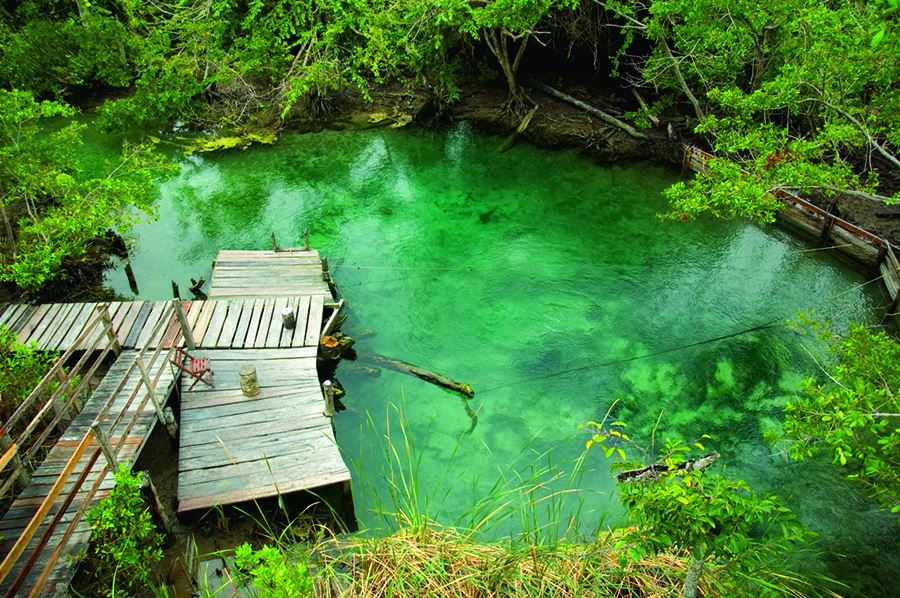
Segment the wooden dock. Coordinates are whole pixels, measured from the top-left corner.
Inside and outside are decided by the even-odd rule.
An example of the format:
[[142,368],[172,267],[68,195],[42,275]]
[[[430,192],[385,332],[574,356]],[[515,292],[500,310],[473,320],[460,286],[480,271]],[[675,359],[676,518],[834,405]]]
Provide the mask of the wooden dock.
[[[316,251],[221,251],[213,271],[209,301],[148,301],[5,306],[0,313],[0,322],[14,331],[22,342],[33,343],[41,349],[66,351],[9,420],[0,424],[2,492],[28,482],[0,522],[0,594],[13,595],[36,588],[35,595],[65,593],[79,556],[91,538],[84,514],[111,491],[116,464],[136,460],[155,424],[168,418],[162,406],[176,384],[174,369],[168,365],[175,347],[187,346],[195,357],[209,358],[216,387],[200,384],[182,395],[179,453],[178,510],[182,512],[341,484],[346,502],[350,498],[350,473],[337,447],[315,364],[321,337],[334,324],[344,301],[333,302],[332,282]],[[242,395],[238,373],[240,365],[255,365],[261,391],[253,398]],[[111,355],[117,359],[79,412],[79,400],[102,362]],[[42,442],[68,421],[64,434],[42,460]],[[30,408],[39,412],[31,421],[24,416]],[[77,360],[71,371],[62,365]]]
[[[331,420],[323,415],[325,405],[316,370],[316,347],[293,349],[235,350],[202,350],[197,355],[209,358],[214,374],[214,389],[199,383],[191,392],[186,389],[190,382],[186,377],[182,382],[181,427],[179,453],[178,512],[201,509],[349,482],[350,474],[335,443]],[[246,397],[241,393],[238,370],[244,363],[256,366],[260,390],[256,397]]]
[[209,296],[218,298],[292,296],[326,297],[331,299],[331,292],[323,274],[322,260],[316,250],[302,251],[296,250],[282,251],[221,250],[217,256],[211,280]]
[[[120,462],[133,461],[140,452],[157,421],[154,409],[148,409],[140,394],[134,392],[141,379],[138,369],[132,366],[139,352],[127,351],[121,353],[92,395],[32,476],[29,484],[18,496],[0,522],[0,555],[8,555],[48,496],[52,496],[53,487],[70,460],[74,460],[74,472],[84,478],[76,490],[76,479],[68,479],[61,487],[62,491],[52,501],[48,513],[58,516],[58,521],[47,537],[40,542],[52,519],[47,518],[42,521],[0,587],[0,593],[5,595],[31,591],[53,554],[56,563],[48,570],[40,595],[65,593],[78,561],[79,552],[87,548],[91,529],[83,517],[84,513],[108,495],[114,484],[113,474],[100,450],[97,440],[90,435],[91,425],[98,416],[101,426],[113,445],[119,447],[117,458]],[[160,359],[149,371],[151,378],[156,379],[156,393],[167,397],[174,385],[174,379],[164,359]],[[33,557],[34,561],[27,572],[17,580],[24,566]],[[82,518],[69,529],[79,510]],[[75,493],[69,498],[69,491],[75,489]]]
[[[317,345],[324,305],[331,297],[319,293],[305,296],[253,297],[202,301],[181,301],[197,346],[212,348],[287,348]],[[56,303],[39,305],[19,304],[7,306],[0,315],[0,325],[5,324],[26,344],[35,343],[39,349],[64,351],[72,348],[100,303]],[[156,328],[171,301],[141,301],[109,303],[107,309],[119,343],[125,350],[157,345],[162,333]],[[294,329],[283,329],[281,311],[288,307],[292,309],[297,323]],[[82,351],[103,333],[98,332],[96,337],[88,337],[73,347]]]

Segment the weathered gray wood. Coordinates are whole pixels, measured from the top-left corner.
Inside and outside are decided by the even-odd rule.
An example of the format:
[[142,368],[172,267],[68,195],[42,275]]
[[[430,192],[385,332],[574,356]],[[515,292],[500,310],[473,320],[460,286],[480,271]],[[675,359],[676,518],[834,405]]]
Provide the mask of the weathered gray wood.
[[228,312],[215,347],[230,348],[235,335],[244,306],[243,302],[236,300],[228,300]]
[[89,303],[80,304],[76,313],[69,316],[72,318],[72,324],[68,333],[59,341],[58,345],[61,350],[67,350],[78,337],[90,320],[93,314],[93,305]]
[[49,329],[51,329],[53,323],[63,306],[63,304],[55,303],[50,305],[48,310],[27,340],[27,343],[36,342],[40,345],[41,341]]
[[50,309],[51,305],[47,304],[43,304],[38,306],[30,315],[28,319],[25,323],[18,327],[17,336],[20,342],[26,343],[37,327],[42,321]]
[[219,336],[228,311],[228,300],[209,301],[214,304],[214,310],[212,315],[202,342],[201,346],[206,347],[216,347]]
[[217,303],[216,301],[203,301],[203,305],[198,318],[194,327],[194,336],[198,347],[203,345],[203,340],[209,325]]
[[192,351],[196,346],[192,333],[192,327],[184,311],[184,307],[181,300],[173,300],[172,303],[175,315],[180,326],[182,336],[185,346]]
[[39,347],[43,349],[57,349],[59,340],[66,335],[72,326],[73,320],[71,314],[72,310],[78,307],[77,304],[68,303],[62,306],[53,325],[46,333],[41,341],[39,341]]
[[138,346],[138,341],[149,316],[153,309],[153,302],[145,302],[141,307],[138,314],[135,319],[133,326],[127,336],[124,346],[128,348],[133,348]]
[[[179,512],[263,497],[349,480],[349,473],[334,442],[330,421],[322,415],[324,405],[315,364],[316,346],[291,349],[198,350],[197,355],[209,358],[216,375],[217,388],[184,392],[182,396],[182,427],[179,448]],[[249,362],[257,369],[260,392],[255,398],[243,397],[239,388],[238,369]],[[256,304],[272,310],[281,302],[271,301]],[[265,333],[268,340],[272,320],[271,316]],[[263,332],[258,330],[255,337],[262,338]]]
[[[311,297],[310,310],[303,344],[306,346],[318,346],[320,338],[323,321],[324,297],[319,295]],[[295,334],[294,344],[297,344],[297,339]]]
[[282,330],[283,322],[281,315],[281,310],[287,306],[287,299],[279,297],[274,300],[272,308],[273,313],[270,321],[265,347],[270,348],[278,347]]
[[134,327],[139,314],[144,305],[144,301],[135,301],[130,304],[120,327],[117,332],[120,344],[124,347],[127,346],[127,340],[131,332]]
[[257,334],[252,344],[253,347],[265,347],[271,320],[273,315],[274,307],[274,299],[268,298],[260,302],[261,310]]

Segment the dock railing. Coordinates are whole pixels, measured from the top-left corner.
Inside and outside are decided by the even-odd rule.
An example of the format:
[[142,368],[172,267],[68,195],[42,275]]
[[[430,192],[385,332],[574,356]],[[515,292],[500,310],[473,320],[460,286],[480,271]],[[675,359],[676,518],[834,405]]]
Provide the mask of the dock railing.
[[[900,305],[900,262],[892,245],[885,239],[851,223],[819,207],[791,192],[783,189],[773,189],[772,194],[784,203],[786,207],[777,215],[780,221],[819,238],[821,242],[836,241],[835,250],[845,254],[860,262],[877,270],[880,274],[889,298],[889,304],[886,311],[886,317],[898,315],[897,310]],[[694,146],[685,145],[683,167],[701,173],[708,173],[708,161],[716,157]]]
[[[40,458],[41,448],[55,430],[62,431],[80,410],[83,397],[89,393],[91,380],[109,353],[118,354],[121,348],[112,326],[107,304],[98,304],[94,313],[70,348],[54,362],[52,367],[7,420],[0,425],[0,450],[5,450],[4,467],[0,468],[0,497],[4,497],[15,488],[22,488],[27,484],[29,471],[33,469],[34,462]],[[64,366],[77,351],[84,352],[75,365],[67,370]]]
[[[37,544],[4,595],[13,596],[20,590],[38,561],[43,564],[40,575],[30,591],[29,596],[39,595],[75,531],[89,509],[93,500],[110,471],[115,471],[123,461],[122,452],[129,440],[129,434],[150,402],[158,419],[165,424],[162,404],[166,397],[158,397],[156,387],[176,346],[182,341],[185,330],[178,314],[183,308],[181,301],[173,300],[163,313],[150,335],[145,347],[141,348],[126,369],[121,380],[101,407],[92,423],[82,436],[74,452],[68,460],[49,492],[11,550],[0,564],[0,585],[4,582],[20,559],[41,525],[50,518]],[[65,515],[77,498],[79,500],[77,510],[48,556],[48,543]],[[124,400],[124,404],[117,404],[131,376],[137,376],[135,387]],[[101,453],[104,457],[104,465],[97,473],[92,471]],[[63,499],[51,518],[50,512],[61,494]],[[68,490],[63,491],[73,476],[78,477]],[[89,459],[79,468],[79,464],[87,453]],[[131,410],[143,387],[143,396]],[[78,496],[90,480],[90,484],[82,496]],[[157,373],[150,378],[155,368]]]

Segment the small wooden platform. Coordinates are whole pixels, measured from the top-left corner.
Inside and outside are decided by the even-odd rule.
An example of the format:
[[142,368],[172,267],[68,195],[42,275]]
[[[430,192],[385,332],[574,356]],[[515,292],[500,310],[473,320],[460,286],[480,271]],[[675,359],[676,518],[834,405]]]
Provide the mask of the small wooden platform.
[[[268,497],[350,481],[350,474],[335,442],[330,419],[323,415],[324,401],[316,370],[316,346],[290,349],[197,350],[196,356],[209,358],[214,375],[214,389],[200,383],[191,391],[186,390],[190,380],[183,380],[179,456],[178,511],[182,512]],[[251,398],[242,396],[237,369],[248,363],[256,366],[260,390],[259,394]]]
[[319,296],[331,298],[331,293],[323,275],[322,261],[317,251],[276,251],[238,250],[221,250],[217,256],[213,271],[209,294],[209,298],[295,296]]
[[[0,522],[0,555],[6,555],[33,516],[103,406],[121,383],[123,385],[102,422],[107,430],[120,415],[122,423],[131,420],[143,396],[141,392],[131,405],[126,405],[128,397],[140,378],[135,370],[123,383],[125,373],[138,352],[122,352],[93,394],[33,475],[30,483],[19,495]],[[67,587],[76,566],[79,553],[87,547],[90,536],[89,526],[83,518],[67,543],[41,594],[50,595],[67,592]],[[102,454],[94,464],[81,491],[66,511],[21,588],[26,592],[31,589],[53,551],[60,545],[63,534],[85,495],[106,464]],[[153,408],[149,407],[138,415],[119,456],[121,461],[133,461],[139,454],[157,421]],[[34,550],[47,525],[48,519],[38,530],[25,552],[0,589],[0,593],[5,594]],[[159,373],[157,392],[165,398],[171,391],[175,381],[165,360],[160,360],[150,373],[152,379]],[[93,506],[108,495],[114,484],[112,472],[107,472],[89,505]],[[93,448],[89,448],[74,471],[79,472],[88,464]],[[51,510],[51,515],[57,512],[65,494],[65,490]],[[66,491],[74,486],[74,475],[65,486]]]

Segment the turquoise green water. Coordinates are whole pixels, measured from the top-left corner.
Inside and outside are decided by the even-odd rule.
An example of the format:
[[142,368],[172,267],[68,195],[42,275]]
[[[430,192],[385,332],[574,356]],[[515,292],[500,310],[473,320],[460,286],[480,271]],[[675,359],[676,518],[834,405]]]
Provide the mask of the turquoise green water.
[[[660,435],[713,436],[727,474],[746,478],[756,489],[779,492],[821,536],[819,547],[827,553],[811,565],[849,582],[860,595],[888,595],[890,573],[899,567],[896,522],[867,502],[827,463],[791,464],[762,434],[778,430],[782,406],[816,367],[804,345],[815,355],[820,349],[787,329],[783,321],[798,310],[814,310],[840,327],[850,320],[869,322],[882,299],[860,274],[779,230],[732,221],[662,222],[655,215],[665,206],[659,194],[679,173],[655,166],[600,167],[568,153],[550,153],[523,144],[499,154],[500,141],[461,125],[446,131],[410,130],[286,135],[275,147],[182,159],[181,174],[159,186],[160,220],[139,227],[132,261],[143,298],[168,298],[173,278],[185,289],[190,278],[208,277],[218,248],[269,248],[272,231],[283,246],[300,244],[304,227],[309,229],[312,245],[330,259],[335,278],[351,309],[346,331],[368,327],[377,334],[358,343],[359,353],[375,352],[405,359],[474,385],[476,396],[467,406],[478,415],[475,428],[461,398],[389,370],[375,378],[343,364],[337,374],[347,391],[346,410],[335,417],[337,439],[353,471],[357,514],[363,527],[385,530],[391,521],[381,513],[408,495],[429,516],[449,524],[466,522],[474,509],[483,515],[509,498],[520,499],[484,528],[489,537],[539,528],[541,535],[589,535],[602,526],[626,524],[606,458],[596,449],[581,460],[586,435],[578,425],[603,416],[614,402],[613,415],[628,422],[634,440],[647,445],[657,420]],[[123,273],[110,271],[109,285],[129,296]],[[390,480],[400,487],[413,470],[414,489],[393,497]],[[774,325],[718,341],[688,346],[767,323]],[[393,458],[384,450],[388,433],[399,453]],[[513,490],[544,481],[532,494]],[[515,505],[532,504],[522,517]]]

